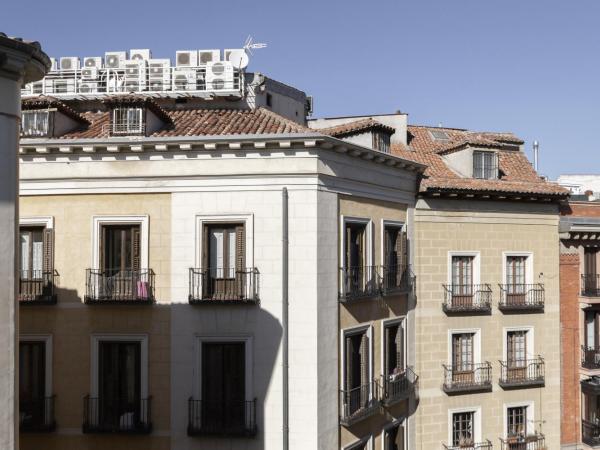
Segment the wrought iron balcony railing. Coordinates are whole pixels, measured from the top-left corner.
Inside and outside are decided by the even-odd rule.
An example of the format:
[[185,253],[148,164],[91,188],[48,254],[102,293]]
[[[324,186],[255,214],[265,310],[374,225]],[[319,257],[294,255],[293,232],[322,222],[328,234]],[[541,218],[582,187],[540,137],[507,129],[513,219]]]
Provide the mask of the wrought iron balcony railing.
[[492,294],[492,290],[489,284],[464,284],[458,285],[454,284],[452,285],[443,285],[445,294],[444,297],[443,310],[447,313],[487,313],[491,312]]
[[384,295],[397,293],[410,292],[414,287],[415,276],[412,272],[410,265],[397,265],[393,266],[382,266],[382,291]]
[[492,450],[493,446],[490,440],[485,440],[485,441],[477,443],[465,441],[465,442],[458,445],[449,445],[443,444],[444,450]]
[[582,367],[591,370],[595,370],[600,369],[600,347],[591,347],[581,346],[582,355],[581,362]]
[[197,268],[190,268],[189,273],[189,302],[196,304],[205,304],[219,302],[242,303],[256,303],[259,299],[259,271],[255,268],[246,268],[241,270],[220,268],[209,268],[205,269]]
[[588,420],[582,419],[582,440],[584,443],[594,447],[596,446],[600,446],[600,422],[593,422]]
[[256,399],[249,401],[233,402],[226,404],[213,404],[201,400],[197,400],[190,398],[188,402],[188,435],[192,436],[207,435],[238,436],[253,436],[257,433],[256,416]]
[[20,422],[20,432],[50,432],[54,431],[56,427],[54,411],[54,396],[49,396],[38,399],[30,400],[22,400],[19,402]]
[[377,382],[371,381],[352,389],[340,391],[340,423],[344,426],[350,426],[359,421],[377,412],[379,408],[379,388]]
[[132,400],[117,398],[94,398],[87,395],[84,399],[83,420],[83,433],[119,433],[146,434],[150,433],[152,429],[151,418],[151,397],[143,399]]
[[411,367],[407,367],[404,371],[390,375],[381,375],[381,402],[387,406],[407,398],[415,394],[418,388],[418,377]]
[[58,271],[27,270],[20,271],[18,300],[22,304],[56,304],[56,295],[54,290],[58,277]]
[[484,362],[475,364],[471,363],[467,363],[454,366],[443,365],[444,371],[444,377],[443,390],[449,394],[477,391],[486,391],[492,389],[492,370],[490,362]]
[[546,450],[545,438],[543,434],[539,434],[535,434],[527,435],[521,435],[509,436],[506,438],[501,438],[501,450]]
[[105,270],[87,269],[86,274],[86,294],[84,299],[86,303],[96,303],[100,304],[111,303],[117,304],[126,303],[141,304],[154,302],[154,273],[151,269],[137,270],[117,270],[111,269]]
[[539,283],[533,284],[499,284],[501,295],[498,309],[505,311],[543,311],[545,300],[545,292],[543,284]]
[[351,301],[357,299],[377,296],[381,295],[381,284],[379,266],[355,266],[353,267],[345,267],[340,269],[341,273],[341,287],[339,297],[341,302]]
[[600,274],[581,274],[581,295],[591,297],[600,297]]
[[499,385],[504,388],[512,388],[536,386],[543,386],[545,382],[545,364],[542,356],[531,359],[523,359],[511,361],[500,361],[501,373],[499,381]]

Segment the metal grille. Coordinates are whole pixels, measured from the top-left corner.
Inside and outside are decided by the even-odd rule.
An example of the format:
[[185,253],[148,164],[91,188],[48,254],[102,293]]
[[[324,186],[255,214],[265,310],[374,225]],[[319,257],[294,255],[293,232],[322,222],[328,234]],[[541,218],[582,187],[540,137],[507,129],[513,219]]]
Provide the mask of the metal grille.
[[498,168],[497,160],[497,156],[494,152],[484,151],[475,151],[473,154],[473,177],[481,179],[492,179],[497,178]]

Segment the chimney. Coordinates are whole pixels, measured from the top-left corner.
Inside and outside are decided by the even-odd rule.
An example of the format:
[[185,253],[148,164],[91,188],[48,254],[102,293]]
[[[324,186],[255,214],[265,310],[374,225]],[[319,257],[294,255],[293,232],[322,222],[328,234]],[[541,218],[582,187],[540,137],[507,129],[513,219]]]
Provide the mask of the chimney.
[[539,148],[539,142],[536,140],[534,140],[533,144],[533,148],[534,168],[537,173],[538,172],[538,168]]

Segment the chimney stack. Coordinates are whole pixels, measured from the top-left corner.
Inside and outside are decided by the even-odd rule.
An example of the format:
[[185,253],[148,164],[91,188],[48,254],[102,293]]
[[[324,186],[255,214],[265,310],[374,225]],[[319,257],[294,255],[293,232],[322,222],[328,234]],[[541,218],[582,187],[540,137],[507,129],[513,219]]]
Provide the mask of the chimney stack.
[[538,167],[539,149],[539,142],[536,140],[534,140],[533,145],[533,152],[534,164],[534,168],[536,172],[538,171]]

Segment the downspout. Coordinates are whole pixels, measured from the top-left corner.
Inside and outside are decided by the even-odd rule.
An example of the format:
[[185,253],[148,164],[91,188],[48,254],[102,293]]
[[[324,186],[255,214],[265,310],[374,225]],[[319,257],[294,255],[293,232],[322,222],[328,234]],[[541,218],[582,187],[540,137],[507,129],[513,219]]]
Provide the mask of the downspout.
[[283,441],[282,450],[289,450],[289,386],[288,373],[289,369],[288,360],[288,273],[288,249],[289,245],[288,232],[288,189],[284,187],[282,191],[282,325],[283,329],[282,350],[282,375],[283,391],[282,395],[283,405],[283,424],[282,428],[283,436]]

